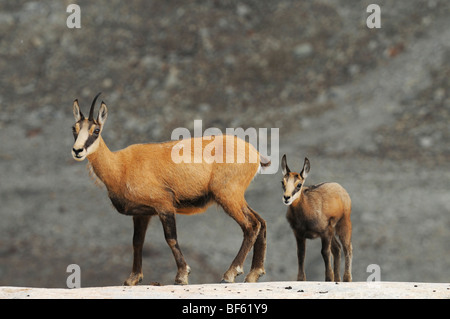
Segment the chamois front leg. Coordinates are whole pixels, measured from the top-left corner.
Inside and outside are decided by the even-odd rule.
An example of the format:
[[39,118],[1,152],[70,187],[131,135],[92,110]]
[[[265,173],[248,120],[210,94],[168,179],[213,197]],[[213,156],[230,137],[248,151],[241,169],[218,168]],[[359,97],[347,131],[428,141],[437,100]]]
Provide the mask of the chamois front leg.
[[297,244],[297,248],[298,266],[298,272],[297,281],[304,281],[306,280],[306,276],[304,268],[304,264],[306,248],[306,240],[304,236],[300,234],[295,233],[296,240]]
[[132,286],[136,285],[143,280],[142,265],[142,249],[145,238],[146,231],[150,220],[151,216],[133,216],[134,231],[133,238],[133,262],[132,271],[129,277],[123,284],[127,286]]
[[177,237],[176,229],[175,212],[163,212],[158,214],[159,216],[163,227],[165,238],[167,243],[171,249],[175,259],[178,269],[177,274],[175,280],[175,284],[184,285],[188,285],[188,276],[190,272],[190,268],[187,264],[182,253],[178,244]]

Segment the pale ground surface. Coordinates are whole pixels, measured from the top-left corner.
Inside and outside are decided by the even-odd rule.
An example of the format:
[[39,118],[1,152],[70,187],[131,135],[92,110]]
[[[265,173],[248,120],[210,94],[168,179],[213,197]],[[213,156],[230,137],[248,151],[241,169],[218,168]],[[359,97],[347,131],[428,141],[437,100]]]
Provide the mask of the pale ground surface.
[[240,283],[230,284],[215,284],[180,286],[171,285],[161,286],[149,286],[145,285],[132,287],[119,286],[70,289],[55,289],[15,287],[0,287],[0,298],[37,299],[133,299],[145,298],[152,299],[223,299],[267,299],[311,299],[337,299],[374,299],[378,298],[389,299],[436,299],[440,298],[450,299],[450,283],[376,282],[369,283],[365,282],[342,283],[326,282],[267,282],[251,284]]

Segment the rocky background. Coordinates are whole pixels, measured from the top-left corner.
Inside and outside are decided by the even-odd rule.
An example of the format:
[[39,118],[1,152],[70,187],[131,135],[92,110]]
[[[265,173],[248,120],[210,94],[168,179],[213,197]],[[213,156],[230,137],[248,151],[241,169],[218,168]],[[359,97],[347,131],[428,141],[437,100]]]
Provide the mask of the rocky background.
[[[271,154],[274,163],[286,152],[291,169],[300,170],[305,155],[312,161],[309,182],[337,181],[347,189],[353,199],[353,279],[364,282],[368,276],[367,265],[380,265],[382,281],[448,282],[450,277],[450,186],[450,100],[449,96],[450,56],[450,3],[446,0],[427,0],[377,1],[381,8],[381,29],[366,28],[367,6],[374,1],[325,0],[319,1],[233,1],[76,1],[81,8],[81,29],[68,29],[66,8],[72,1],[17,1],[0,2],[0,286],[66,287],[66,266],[75,263],[81,267],[82,287],[122,284],[131,270],[132,218],[117,214],[107,198],[105,189],[97,187],[90,178],[84,163],[75,162],[71,157],[73,116],[71,103],[77,97],[86,114],[94,95],[100,91],[110,111],[103,137],[111,150],[117,150],[133,143],[169,141],[173,128],[186,127],[192,130],[195,119],[203,119],[203,127],[232,128],[280,128],[280,149]],[[177,218],[180,245],[192,270],[190,283],[218,282],[237,252],[242,239],[241,229],[220,208],[212,207],[204,214]],[[245,196],[249,203],[268,223],[268,240],[265,281],[295,280],[297,272],[296,249],[294,237],[285,218],[286,207],[281,202],[281,174],[257,176]],[[172,284],[176,271],[175,262],[165,241],[159,221],[155,218],[149,227],[144,252],[144,283]],[[324,280],[324,268],[320,250],[320,241],[308,241],[306,273],[309,280]]]

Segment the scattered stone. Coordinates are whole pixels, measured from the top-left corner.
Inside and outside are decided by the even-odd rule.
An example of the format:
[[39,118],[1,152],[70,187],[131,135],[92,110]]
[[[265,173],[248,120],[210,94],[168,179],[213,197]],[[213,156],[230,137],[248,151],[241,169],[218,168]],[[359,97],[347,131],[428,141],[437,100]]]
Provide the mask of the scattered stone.
[[313,54],[314,50],[312,45],[309,43],[298,44],[294,49],[294,53],[296,57],[301,58],[305,58],[309,57]]

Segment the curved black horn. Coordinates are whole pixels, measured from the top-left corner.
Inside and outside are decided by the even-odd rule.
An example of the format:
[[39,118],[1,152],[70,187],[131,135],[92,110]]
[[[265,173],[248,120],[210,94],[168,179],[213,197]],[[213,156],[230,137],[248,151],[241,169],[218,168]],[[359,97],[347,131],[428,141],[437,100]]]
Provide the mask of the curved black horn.
[[90,109],[89,116],[88,120],[91,121],[93,121],[93,116],[95,104],[97,99],[101,94],[101,92],[99,92],[95,97],[93,101]]

